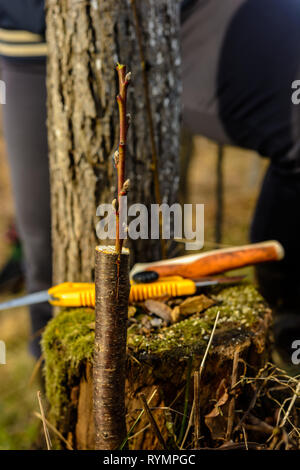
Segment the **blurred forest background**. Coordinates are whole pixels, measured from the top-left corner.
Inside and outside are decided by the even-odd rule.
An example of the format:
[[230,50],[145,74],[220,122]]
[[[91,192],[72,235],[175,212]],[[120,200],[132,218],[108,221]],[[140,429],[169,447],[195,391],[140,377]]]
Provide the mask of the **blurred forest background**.
[[[35,363],[28,353],[29,319],[26,307],[0,312],[0,339],[6,342],[7,356],[7,365],[0,365],[0,449],[6,449],[10,450],[35,448],[42,442],[40,436],[40,423],[33,412],[39,412],[36,392],[40,387],[35,370]],[[259,157],[253,152],[243,150],[238,148],[226,147],[224,151],[223,163],[224,169],[224,220],[222,245],[240,245],[248,242],[248,231],[256,199],[267,162]],[[218,145],[199,136],[193,138],[193,151],[187,175],[187,197],[185,202],[205,204],[205,250],[213,249],[215,245],[216,187]],[[0,266],[4,263],[9,253],[9,247],[5,237],[9,224],[14,218],[14,209],[11,191],[9,174],[5,154],[5,146],[0,126]],[[1,294],[0,302],[8,299],[9,295]],[[245,271],[251,275],[251,270]]]

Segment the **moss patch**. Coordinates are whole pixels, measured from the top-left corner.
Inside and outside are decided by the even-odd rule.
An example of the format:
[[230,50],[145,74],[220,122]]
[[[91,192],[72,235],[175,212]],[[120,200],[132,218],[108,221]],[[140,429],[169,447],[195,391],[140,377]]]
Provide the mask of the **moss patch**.
[[[252,285],[243,284],[238,286],[214,289],[208,292],[217,300],[217,305],[211,307],[201,314],[195,315],[183,321],[168,327],[163,328],[146,336],[134,333],[134,328],[128,331],[128,346],[130,353],[141,361],[143,357],[148,357],[153,355],[162,359],[166,356],[178,357],[191,356],[196,352],[201,350],[207,342],[218,311],[221,311],[217,330],[233,328],[247,330],[265,314],[267,306],[263,299]],[[94,339],[94,310],[88,309],[65,309],[56,317],[50,321],[43,336],[42,344],[45,357],[45,368],[47,393],[51,406],[51,416],[54,422],[60,421],[60,417],[66,415],[70,401],[70,388],[78,384],[80,378],[81,366],[92,359]]]
[[51,405],[51,417],[55,423],[61,415],[65,415],[70,401],[69,393],[71,387],[77,384],[80,372],[80,365],[86,361],[92,360],[94,336],[94,310],[78,308],[76,309],[65,309],[61,311],[59,315],[51,320],[48,324],[42,339],[42,344],[45,360],[46,389],[48,398]]
[[217,305],[209,308],[204,312],[193,316],[172,326],[162,329],[157,333],[147,336],[130,334],[128,338],[128,345],[139,358],[144,355],[163,355],[175,357],[190,356],[201,350],[204,344],[206,345],[208,340],[218,311],[220,311],[220,315],[217,330],[233,327],[243,329],[251,327],[266,310],[266,303],[253,286],[244,284],[242,285],[218,290],[216,289],[213,297],[217,300]]

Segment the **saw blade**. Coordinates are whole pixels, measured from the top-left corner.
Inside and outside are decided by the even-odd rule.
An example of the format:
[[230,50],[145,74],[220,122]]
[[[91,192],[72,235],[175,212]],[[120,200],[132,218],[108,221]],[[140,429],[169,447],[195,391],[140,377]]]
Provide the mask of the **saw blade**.
[[45,291],[41,291],[36,293],[30,294],[17,298],[12,299],[8,301],[1,303],[0,304],[0,310],[4,310],[13,308],[18,307],[30,305],[45,302],[51,300],[52,300],[52,295],[51,297],[46,289]]

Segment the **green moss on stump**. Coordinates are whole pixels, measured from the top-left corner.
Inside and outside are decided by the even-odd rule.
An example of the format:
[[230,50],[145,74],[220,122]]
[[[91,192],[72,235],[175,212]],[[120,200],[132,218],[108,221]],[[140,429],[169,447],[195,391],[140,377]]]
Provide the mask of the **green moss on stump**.
[[131,334],[128,338],[128,345],[139,358],[142,354],[153,355],[163,355],[175,357],[185,355],[190,356],[199,351],[204,344],[206,345],[208,340],[218,311],[220,311],[220,315],[217,328],[233,326],[240,328],[250,328],[266,310],[266,303],[253,286],[249,285],[240,286],[223,289],[213,297],[217,300],[217,305],[209,308],[203,313],[194,315],[185,320],[163,329],[149,337]]
[[65,309],[61,311],[59,315],[52,319],[48,324],[42,339],[42,345],[45,361],[46,390],[49,401],[51,405],[51,415],[55,423],[61,415],[65,415],[66,410],[69,406],[69,397],[70,387],[77,384],[80,372],[80,365],[92,359],[93,352],[94,332],[94,320],[95,322],[94,310],[90,309],[76,308],[78,309]]
[[[247,330],[263,317],[267,308],[266,303],[253,286],[246,284],[237,286],[211,290],[211,294],[217,300],[217,305],[211,307],[201,314],[194,315],[183,321],[168,327],[163,328],[147,336],[136,334],[130,329],[128,333],[128,347],[131,355],[135,357],[140,361],[145,357],[153,356],[162,358],[169,357],[190,357],[203,350],[208,341],[218,310],[220,314],[217,330],[234,328],[238,330]],[[70,404],[70,389],[78,384],[85,363],[92,360],[94,339],[94,309],[63,309],[59,315],[50,321],[44,333],[42,343],[45,359],[45,368],[47,395],[51,405],[51,417],[54,422],[60,421],[61,417],[67,414]]]

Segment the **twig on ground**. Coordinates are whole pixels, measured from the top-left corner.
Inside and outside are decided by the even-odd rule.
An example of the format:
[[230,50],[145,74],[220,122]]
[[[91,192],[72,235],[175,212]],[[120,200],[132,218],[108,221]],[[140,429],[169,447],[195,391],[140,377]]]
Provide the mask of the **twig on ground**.
[[247,437],[246,433],[245,428],[246,427],[242,426],[243,435],[245,443],[246,450],[249,450],[248,445]]
[[199,371],[195,371],[194,376],[194,447],[195,449],[199,449],[200,447],[199,443],[200,439],[200,394]]
[[183,417],[179,434],[178,439],[179,446],[184,436],[185,427],[187,419],[189,401],[190,385],[191,374],[193,361],[193,357],[189,359],[188,365],[186,382],[185,391],[184,404]]
[[299,382],[296,388],[296,390],[292,398],[288,408],[281,422],[279,427],[281,428],[285,426],[287,420],[294,405],[297,398],[300,394],[300,382]]
[[167,447],[163,437],[161,433],[150,409],[148,405],[147,400],[144,394],[142,392],[139,396],[143,405],[143,407],[146,413],[152,428],[160,444],[164,450],[167,450]]
[[252,398],[248,408],[238,423],[235,427],[233,431],[235,433],[242,425],[243,424],[253,408],[254,408],[258,397],[259,397],[259,395],[264,386],[264,381],[259,387],[255,389],[254,394]]
[[272,426],[256,417],[256,416],[250,414],[249,416],[249,420],[250,424],[246,424],[245,427],[247,429],[252,430],[266,434],[272,434],[274,430],[274,426]]
[[213,450],[222,450],[220,451],[229,450],[261,450],[265,449],[265,445],[259,444],[261,443],[251,442],[247,442],[247,447],[245,443],[234,443],[224,444],[221,446]]
[[235,410],[235,398],[234,394],[235,394],[234,390],[233,390],[237,382],[237,378],[239,359],[239,350],[236,350],[234,354],[232,371],[231,386],[231,393],[233,393],[233,396],[232,396],[229,404],[228,415],[227,427],[226,438],[227,441],[230,441],[233,427]]
[[[120,447],[120,450],[122,450],[125,446],[127,442],[131,436],[131,434],[136,426],[140,420],[144,413],[144,407],[139,414],[135,421],[128,432],[126,437],[122,443]],[[154,389],[154,390],[150,396],[147,401],[148,405],[149,405],[157,392],[157,389]]]
[[138,436],[138,435],[142,433],[146,430],[151,427],[150,423],[149,422],[148,424],[134,434],[127,439],[130,440],[131,440]]
[[[199,372],[199,384],[200,384],[203,371],[207,356],[211,345],[216,328],[218,321],[220,313],[218,310],[214,324],[208,343],[202,360],[200,365]],[[193,420],[195,404],[195,400],[193,400],[192,408],[191,411],[187,428],[184,437],[180,446],[180,450],[182,450],[189,433]]]
[[187,415],[185,415],[179,411],[174,409],[175,408],[171,408],[167,406],[160,406],[162,407],[158,406],[160,407],[150,407],[150,409],[151,411],[156,410],[160,410],[172,412],[179,415],[183,417],[185,416]]
[[32,373],[29,380],[28,384],[29,388],[33,383],[36,377],[38,372],[41,367],[44,358],[43,355],[43,353],[36,362],[33,369]]
[[218,321],[220,313],[220,311],[218,311],[216,316],[212,331],[206,348],[205,353],[201,362],[199,370],[199,380],[201,380],[202,374],[206,360],[211,344],[213,339],[216,328]]
[[[45,418],[45,422],[47,425],[53,432],[55,434],[64,442],[68,450],[74,450],[73,448],[64,436]],[[42,421],[43,421],[43,418],[41,414],[37,412],[34,412],[34,415]]]
[[44,433],[47,446],[47,450],[51,450],[52,445],[48,429],[47,427],[45,415],[41,399],[41,395],[40,391],[37,391],[37,396],[41,413],[41,417],[43,425]]

